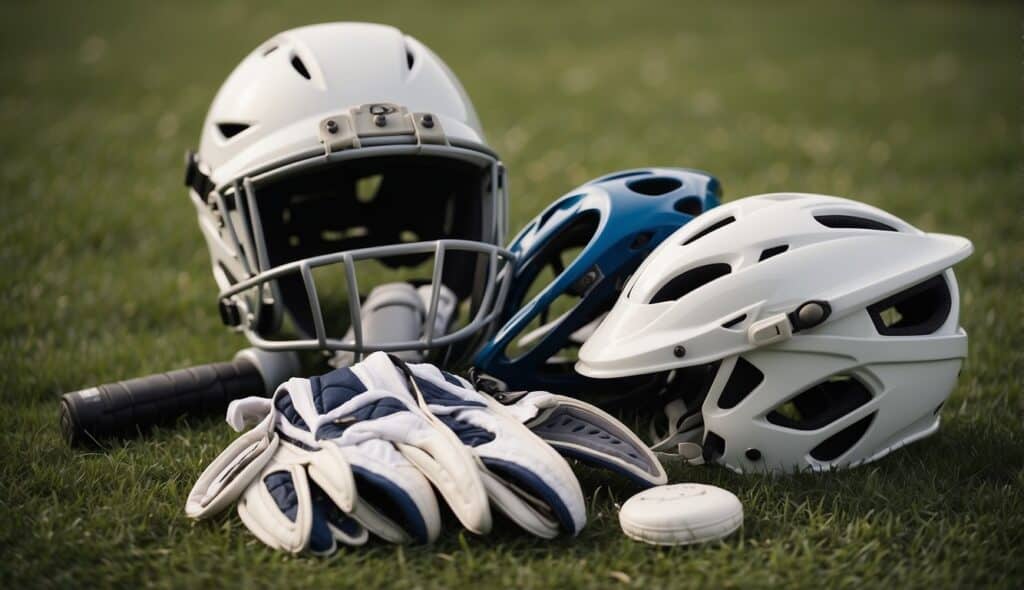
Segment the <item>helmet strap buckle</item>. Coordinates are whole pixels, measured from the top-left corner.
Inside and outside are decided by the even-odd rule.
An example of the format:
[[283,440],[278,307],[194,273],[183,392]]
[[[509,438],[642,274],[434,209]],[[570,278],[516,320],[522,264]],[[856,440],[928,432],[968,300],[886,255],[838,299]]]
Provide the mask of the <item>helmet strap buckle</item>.
[[757,321],[751,324],[747,330],[747,338],[749,343],[754,346],[762,346],[786,340],[791,337],[793,332],[791,323],[787,313],[779,313]]

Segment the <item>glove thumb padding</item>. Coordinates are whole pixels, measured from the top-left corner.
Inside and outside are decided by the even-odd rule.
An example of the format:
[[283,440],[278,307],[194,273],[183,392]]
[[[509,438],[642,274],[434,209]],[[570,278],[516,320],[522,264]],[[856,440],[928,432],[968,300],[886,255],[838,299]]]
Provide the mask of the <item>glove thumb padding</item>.
[[427,364],[410,365],[414,384],[434,415],[454,432],[479,460],[483,480],[491,502],[512,520],[527,530],[541,537],[550,538],[562,531],[575,535],[586,525],[586,512],[582,491],[570,466],[560,455],[493,399],[474,390],[464,381]]
[[335,478],[318,478],[327,483],[328,488],[322,488],[311,482],[314,473],[348,473],[346,461],[337,449],[324,449],[311,452],[282,441],[273,461],[267,464],[256,483],[247,487],[237,506],[239,517],[255,536],[271,547],[295,553],[308,549],[317,554],[329,554],[335,552],[337,540],[351,546],[365,543],[368,537],[365,530],[345,517],[342,511],[351,510],[354,500],[354,487],[350,477],[339,486]]
[[485,534],[491,531],[492,523],[487,494],[474,455],[447,426],[430,413],[425,403],[410,389],[409,381],[386,353],[374,353],[350,369],[368,388],[376,388],[402,395],[419,410],[418,414],[424,421],[407,426],[400,437],[393,440],[400,451],[437,489],[453,512],[465,528],[476,534]]
[[[319,377],[292,380],[281,386],[289,395],[275,402],[275,407],[286,419],[278,426],[285,436],[324,448],[341,449],[354,476],[357,499],[350,513],[355,520],[380,537],[393,542],[431,542],[441,533],[440,512],[428,480],[406,456],[404,447],[423,444],[423,440],[438,436],[423,412],[404,391],[394,393],[374,385],[371,377],[353,369],[342,368]],[[443,463],[447,471],[472,470],[471,457],[462,464]]]
[[280,443],[279,438],[273,429],[274,416],[268,414],[261,423],[235,440],[208,466],[204,470],[190,492],[186,502],[185,512],[190,518],[200,519],[212,516],[222,511],[241,496],[245,489],[261,472],[274,456]]

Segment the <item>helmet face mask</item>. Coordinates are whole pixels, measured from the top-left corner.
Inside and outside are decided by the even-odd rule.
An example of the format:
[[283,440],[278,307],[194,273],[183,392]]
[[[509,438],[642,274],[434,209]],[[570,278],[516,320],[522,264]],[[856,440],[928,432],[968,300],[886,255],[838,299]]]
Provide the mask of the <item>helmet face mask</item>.
[[[200,153],[190,157],[186,181],[210,251],[223,319],[257,346],[273,350],[296,349],[342,350],[361,355],[372,350],[436,352],[450,358],[453,344],[465,347],[494,320],[508,286],[503,269],[512,257],[503,249],[507,185],[501,160],[486,146],[472,105],[448,68],[422,44],[390,27],[357,23],[332,23],[284,32],[248,56],[222,87],[207,118]],[[422,291],[418,306],[423,328],[414,340],[377,342],[361,328],[360,298],[389,272],[439,288]],[[376,49],[361,62],[350,57]]]
[[671,235],[644,263],[602,325],[580,350],[579,371],[597,377],[645,374],[716,364],[714,378],[686,409],[703,415],[703,457],[741,472],[820,471],[863,464],[936,431],[939,408],[952,391],[968,342],[959,322],[957,282],[950,267],[971,253],[970,242],[960,237],[924,233],[879,209],[844,199],[816,195],[782,194],[746,198],[724,206]]

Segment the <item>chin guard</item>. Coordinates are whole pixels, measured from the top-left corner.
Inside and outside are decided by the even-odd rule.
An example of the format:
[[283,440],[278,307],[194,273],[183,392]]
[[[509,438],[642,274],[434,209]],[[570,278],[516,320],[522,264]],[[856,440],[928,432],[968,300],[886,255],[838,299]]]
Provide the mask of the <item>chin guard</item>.
[[694,411],[689,409],[686,403],[680,399],[676,399],[665,405],[664,410],[667,419],[668,427],[668,432],[659,432],[654,422],[650,423],[649,432],[652,439],[656,441],[650,448],[661,459],[681,460],[691,465],[700,465],[704,463],[702,455],[703,421],[699,406]]
[[667,483],[667,475],[655,454],[649,449],[645,443],[620,421],[593,405],[570,397],[543,392],[533,392],[520,396],[508,396],[517,399],[508,408],[533,432],[563,455],[622,475],[644,488]]

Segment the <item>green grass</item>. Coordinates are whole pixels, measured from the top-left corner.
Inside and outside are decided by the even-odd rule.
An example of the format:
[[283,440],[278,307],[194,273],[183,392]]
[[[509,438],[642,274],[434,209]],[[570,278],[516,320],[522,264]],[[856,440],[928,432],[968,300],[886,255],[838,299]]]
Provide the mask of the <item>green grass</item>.
[[[0,389],[5,407],[0,414],[0,582],[1,586],[354,587],[452,588],[509,587],[923,587],[1024,586],[1024,228],[1021,74],[1023,10],[1015,3],[894,2],[850,3],[683,2],[447,4],[433,7],[401,2],[121,3],[7,2],[0,23]],[[378,543],[325,560],[280,555],[255,542],[233,514],[195,525],[182,514],[185,495],[201,469],[232,437],[221,421],[209,419],[95,452],[69,451],[59,438],[55,411],[61,391],[228,357],[244,343],[220,327],[205,250],[181,181],[181,153],[196,142],[203,116],[217,86],[244,54],[278,30],[320,20],[388,21],[410,31],[445,57],[473,95],[492,142],[511,170],[514,227],[582,180],[617,169],[654,164],[699,167],[719,175],[730,198],[782,189],[839,194],[877,204],[926,229],[970,236],[977,252],[957,269],[963,299],[962,322],[971,336],[970,355],[937,435],[875,464],[847,473],[789,478],[738,477],[720,469],[674,467],[671,479],[714,483],[735,491],[746,506],[743,532],[725,542],[688,549],[659,550],[628,541],[618,531],[616,505],[629,495],[625,485],[582,471],[591,523],[577,539],[542,542],[505,527],[485,539],[449,531],[432,547],[394,547]]]

